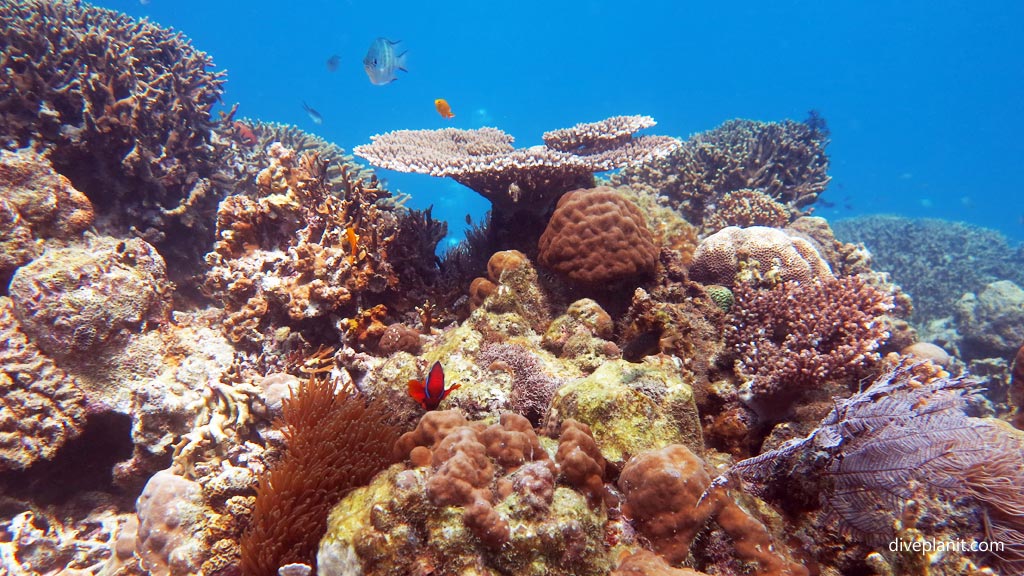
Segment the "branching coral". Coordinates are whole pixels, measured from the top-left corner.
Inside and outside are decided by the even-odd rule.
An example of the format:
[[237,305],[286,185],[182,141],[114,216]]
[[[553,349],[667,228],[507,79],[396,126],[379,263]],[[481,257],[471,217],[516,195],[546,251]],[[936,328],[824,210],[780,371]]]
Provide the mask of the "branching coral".
[[569,189],[589,187],[593,183],[592,174],[647,161],[662,156],[678,146],[678,141],[672,138],[653,136],[634,137],[632,133],[655,124],[649,117],[615,117],[597,123],[585,124],[545,134],[546,145],[514,150],[512,136],[496,128],[424,130],[402,130],[372,137],[372,143],[355,147],[354,152],[377,166],[403,172],[412,172],[452,178],[491,200],[498,210],[542,213],[548,205]]
[[[932,536],[952,523],[969,526],[978,541],[987,537],[1003,543],[1006,549],[988,560],[1008,573],[1019,573],[1024,567],[1024,498],[1017,487],[1024,481],[1024,436],[1000,421],[970,417],[965,413],[969,405],[981,400],[978,384],[970,379],[935,376],[936,370],[921,370],[922,364],[902,364],[877,378],[871,386],[847,399],[840,399],[815,430],[805,438],[791,440],[778,449],[740,462],[713,483],[719,487],[741,478],[761,489],[769,488],[794,500],[803,495],[818,498],[827,516],[836,518],[844,530],[858,540],[875,544],[893,540],[895,523],[911,500],[926,509],[922,515],[934,517],[930,526],[918,521],[918,529],[932,530]],[[955,538],[967,538],[972,535],[961,532]]]
[[735,286],[735,299],[726,333],[726,344],[737,353],[736,372],[744,381],[741,393],[749,404],[763,411],[766,406],[781,401],[785,403],[804,388],[826,380],[846,378],[858,374],[878,359],[877,349],[889,336],[880,317],[892,308],[892,298],[857,277],[844,277],[839,279],[825,279],[807,283],[785,282],[772,289],[758,289],[745,284]]
[[284,406],[282,422],[285,440],[285,452],[281,460],[260,480],[251,525],[242,540],[242,571],[247,576],[273,576],[285,563],[300,562],[313,565],[317,545],[326,530],[327,515],[332,506],[352,489],[365,484],[392,461],[393,446],[398,437],[397,430],[386,423],[388,415],[382,405],[368,400],[350,387],[340,389],[334,380],[312,376]]
[[726,194],[743,189],[756,189],[785,206],[793,216],[799,215],[802,209],[812,204],[831,180],[827,174],[829,162],[825,152],[828,141],[828,132],[821,118],[812,114],[808,121],[799,123],[787,120],[781,123],[768,123],[745,120],[731,120],[713,130],[693,136],[674,152],[650,164],[626,168],[612,182],[638,187],[650,187],[665,195],[688,220],[708,231],[714,231],[702,223],[710,220],[718,209],[718,204]]
[[541,265],[565,275],[575,283],[586,287],[607,289],[628,279],[631,288],[646,277],[652,276],[656,268],[658,252],[644,218],[638,207],[611,188],[599,187],[572,191],[562,196],[539,241],[538,259]]
[[[112,222],[125,230],[135,227],[151,241],[172,252],[210,239],[197,215],[209,216],[219,199],[211,188],[225,157],[226,145],[217,143],[211,111],[222,95],[223,72],[210,71],[211,57],[194,49],[182,35],[127,16],[79,2],[30,0],[4,3],[0,9],[0,26],[4,31],[0,73],[0,92],[8,96],[0,108],[0,140],[47,150],[56,170],[69,177]],[[163,242],[170,231],[188,232],[173,242]]]

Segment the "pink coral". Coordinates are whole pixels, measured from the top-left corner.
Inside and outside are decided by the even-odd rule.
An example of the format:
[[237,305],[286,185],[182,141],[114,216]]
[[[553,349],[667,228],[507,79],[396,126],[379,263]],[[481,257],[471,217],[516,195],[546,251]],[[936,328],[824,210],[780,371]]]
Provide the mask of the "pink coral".
[[823,380],[840,379],[857,374],[879,359],[877,349],[889,336],[882,318],[893,306],[891,297],[856,277],[821,279],[806,283],[787,281],[771,289],[758,289],[746,284],[736,285],[735,299],[726,333],[726,343],[739,355],[735,367],[737,374],[744,379],[750,403],[756,406],[768,400],[798,393],[801,388],[820,384]]

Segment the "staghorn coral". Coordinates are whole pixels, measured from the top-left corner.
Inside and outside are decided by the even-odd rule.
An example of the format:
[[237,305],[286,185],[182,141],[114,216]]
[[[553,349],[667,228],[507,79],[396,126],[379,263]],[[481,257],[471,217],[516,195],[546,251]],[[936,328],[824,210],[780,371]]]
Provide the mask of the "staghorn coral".
[[241,568],[246,576],[274,575],[279,567],[294,561],[313,565],[317,543],[325,531],[328,511],[349,491],[366,483],[391,462],[392,448],[398,437],[397,429],[385,423],[387,416],[383,405],[369,400],[348,386],[340,389],[334,380],[313,376],[299,387],[298,392],[284,405],[282,421],[285,445],[284,456],[260,479],[250,527],[241,540]]
[[706,284],[717,284],[728,287],[740,282],[752,283],[771,286],[780,282],[791,281],[806,283],[816,278],[832,278],[832,272],[829,266],[810,242],[781,230],[759,226],[744,228],[729,226],[701,240],[694,255],[690,270],[690,278]]
[[514,150],[512,136],[495,128],[468,130],[450,128],[439,130],[404,130],[373,136],[370,144],[356,146],[355,154],[382,168],[452,178],[491,200],[497,211],[521,211],[541,213],[565,191],[593,185],[592,174],[651,160],[667,153],[679,145],[674,138],[655,136],[634,137],[632,132],[654,125],[649,117],[614,117],[597,123],[581,124],[569,129],[545,133],[546,145]]
[[86,416],[85,397],[72,377],[59,368],[34,345],[20,329],[13,313],[11,299],[0,296],[0,341],[5,342],[0,348],[0,471],[25,469],[38,460],[51,458],[64,443],[77,436],[85,426]]
[[617,185],[624,184],[633,187],[648,187],[668,197],[674,206],[687,220],[708,232],[714,231],[708,226],[724,195],[742,189],[757,189],[785,207],[793,217],[800,215],[803,209],[812,204],[831,180],[827,174],[829,162],[824,150],[828,143],[828,132],[821,118],[813,113],[806,122],[800,123],[787,120],[781,123],[769,123],[746,120],[729,120],[713,130],[692,136],[681,147],[649,164],[626,168],[611,180]]
[[741,508],[725,491],[713,491],[708,498],[705,492],[711,485],[711,479],[702,460],[683,445],[670,445],[660,449],[647,451],[637,455],[627,463],[618,480],[618,484],[624,495],[623,513],[634,521],[638,531],[646,537],[652,548],[670,564],[678,565],[687,560],[697,535],[713,519],[732,540],[736,560],[758,564],[756,574],[791,575],[807,575],[807,568],[792,560],[786,547],[769,533],[764,524]]
[[171,296],[172,286],[167,278],[164,260],[151,245],[139,239],[120,240],[106,237],[91,237],[85,245],[49,249],[42,256],[17,270],[9,286],[15,313],[23,328],[40,348],[56,358],[65,359],[89,360],[122,344],[130,334],[145,332],[168,322],[172,308]]
[[15,269],[41,254],[44,240],[73,240],[93,223],[94,215],[92,205],[82,193],[72,187],[68,179],[56,173],[48,160],[30,149],[22,149],[15,152],[0,150],[0,285]]
[[615,190],[605,187],[571,191],[561,197],[539,241],[538,263],[566,276],[574,283],[585,287],[606,289],[624,281],[633,285],[654,274],[657,262],[658,251],[640,210],[628,200],[618,195]]
[[272,333],[284,327],[301,328],[311,332],[334,329],[342,331],[353,345],[374,349],[385,327],[367,333],[371,320],[380,324],[378,310],[386,314],[401,314],[428,300],[429,286],[436,276],[433,252],[446,227],[432,219],[429,212],[416,212],[379,203],[388,193],[378,188],[375,180],[365,181],[349,176],[340,199],[329,186],[325,163],[312,152],[300,157],[277,142],[270,147],[271,163],[257,177],[258,197],[237,194],[222,201],[218,217],[218,243],[206,259],[210,266],[205,287],[225,305],[227,332],[233,341],[253,346],[274,346]]
[[0,9],[0,26],[5,32],[0,71],[0,92],[10,95],[0,109],[0,137],[7,146],[30,147],[46,151],[55,168],[89,197],[107,226],[125,232],[134,228],[168,255],[194,256],[212,236],[205,223],[220,197],[215,188],[228,148],[217,137],[211,109],[221,98],[224,73],[209,70],[213,63],[207,54],[194,49],[182,35],[148,22],[79,2],[30,0],[23,2],[5,2]]
[[808,283],[785,282],[772,289],[758,289],[746,284],[738,284],[734,289],[735,301],[725,333],[726,343],[737,355],[735,372],[744,381],[739,392],[744,401],[760,413],[767,414],[768,408],[779,403],[786,404],[803,389],[818,385],[825,380],[843,379],[860,374],[880,357],[875,351],[889,336],[880,317],[892,308],[892,297],[865,283],[859,276],[823,279]]
[[[740,462],[714,481],[713,486],[729,485],[741,480],[766,493],[785,494],[788,500],[817,499],[824,512],[821,522],[837,521],[842,531],[856,540],[875,545],[897,537],[898,519],[916,507],[916,529],[931,537],[990,538],[1005,544],[1006,549],[987,558],[998,569],[1017,574],[1024,566],[1024,500],[1016,487],[1024,480],[1024,436],[1001,421],[967,416],[967,407],[982,400],[978,383],[964,377],[952,379],[938,374],[928,363],[901,363],[877,378],[868,388],[845,399],[837,399],[831,411],[808,436],[787,442],[777,449]],[[944,533],[952,527],[954,536]]]
[[535,575],[605,575],[611,567],[603,539],[606,516],[603,507],[590,508],[583,494],[554,482],[559,470],[526,419],[506,412],[497,423],[469,422],[457,410],[430,412],[396,444],[396,452],[406,460],[344,499],[331,513],[328,533],[321,543],[317,569],[319,574],[468,574],[513,573]]
[[936,219],[915,219],[892,216],[866,216],[835,221],[831,224],[837,238],[845,242],[863,243],[870,252],[874,269],[892,274],[892,281],[898,284],[914,299],[913,321],[918,324],[949,316],[956,303],[965,292],[979,293],[986,284],[999,280],[1009,280],[1024,287],[1024,245],[1012,246],[1006,237],[997,231],[966,224]]

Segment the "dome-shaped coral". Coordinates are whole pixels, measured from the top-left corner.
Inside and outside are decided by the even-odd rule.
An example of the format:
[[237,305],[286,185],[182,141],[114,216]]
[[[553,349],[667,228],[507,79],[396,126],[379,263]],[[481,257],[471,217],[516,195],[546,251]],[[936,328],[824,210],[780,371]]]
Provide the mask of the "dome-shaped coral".
[[729,226],[704,239],[698,247],[690,271],[691,279],[707,284],[719,284],[727,287],[731,286],[738,280],[773,285],[780,282],[793,280],[807,282],[815,278],[833,278],[831,269],[812,244],[805,239],[789,235],[783,230],[759,226],[744,228]]
[[574,190],[561,198],[539,242],[539,263],[562,274],[577,283],[591,288],[654,274],[657,262],[658,249],[639,209],[631,202],[608,187]]

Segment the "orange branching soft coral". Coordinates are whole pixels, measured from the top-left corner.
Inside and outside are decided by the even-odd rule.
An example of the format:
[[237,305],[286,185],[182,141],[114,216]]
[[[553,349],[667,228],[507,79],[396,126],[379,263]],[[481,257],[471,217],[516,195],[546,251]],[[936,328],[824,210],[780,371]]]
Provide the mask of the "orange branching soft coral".
[[312,376],[283,407],[284,456],[260,480],[250,528],[242,538],[242,571],[247,576],[274,576],[280,566],[295,562],[315,565],[316,546],[326,530],[328,513],[333,505],[352,489],[366,484],[379,472],[393,462],[393,447],[399,436],[398,430],[387,423],[387,411],[381,404],[368,400],[348,386],[340,388],[334,380]]

